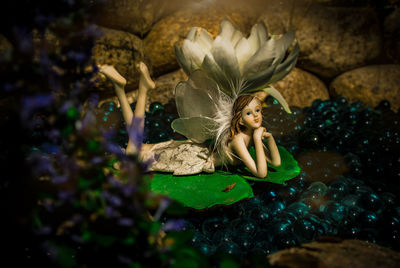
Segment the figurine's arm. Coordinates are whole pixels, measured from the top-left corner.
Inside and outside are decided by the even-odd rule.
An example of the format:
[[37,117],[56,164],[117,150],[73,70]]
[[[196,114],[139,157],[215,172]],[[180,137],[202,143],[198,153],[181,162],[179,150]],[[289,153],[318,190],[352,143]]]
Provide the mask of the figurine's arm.
[[271,133],[267,132],[264,132],[263,135],[263,139],[266,139],[266,141],[268,149],[266,148],[265,147],[266,160],[274,166],[279,166],[281,165],[281,161],[280,154],[274,139]]
[[254,143],[256,154],[256,163],[252,158],[247,148],[243,139],[239,136],[235,137],[232,141],[233,148],[239,157],[240,159],[251,172],[255,177],[263,178],[267,176],[267,168],[266,157],[264,151],[262,140],[262,136],[265,129],[261,127],[255,130],[253,136]]

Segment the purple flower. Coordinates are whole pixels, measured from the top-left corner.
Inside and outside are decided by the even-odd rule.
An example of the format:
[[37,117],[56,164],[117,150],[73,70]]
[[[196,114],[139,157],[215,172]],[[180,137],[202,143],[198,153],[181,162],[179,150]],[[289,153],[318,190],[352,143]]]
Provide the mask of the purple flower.
[[83,30],[83,35],[86,36],[91,37],[95,39],[97,39],[104,35],[104,34],[101,29],[101,28],[94,24],[91,24]]
[[123,193],[125,197],[131,196],[135,191],[136,193],[137,187],[133,185],[124,185],[126,186],[122,188],[122,193]]
[[162,230],[167,231],[165,232],[172,231],[179,231],[184,229],[185,225],[185,221],[182,219],[178,219],[176,220],[170,220],[165,223],[162,227]]
[[118,224],[122,226],[125,226],[129,227],[133,225],[133,220],[129,218],[121,218],[118,220]]
[[58,198],[62,200],[65,200],[70,199],[74,196],[74,192],[70,190],[62,190],[58,192]]
[[33,126],[30,120],[30,116],[37,110],[48,106],[53,102],[53,97],[49,94],[43,94],[39,95],[24,97],[22,101],[22,107],[21,116],[23,121],[29,121],[27,122],[29,126]]
[[105,209],[104,213],[106,217],[110,218],[115,217],[118,215],[118,214],[113,207],[109,206],[106,206]]
[[42,226],[42,227],[36,230],[35,229],[35,234],[38,235],[48,235],[52,232],[52,228],[49,226]]
[[61,184],[66,182],[67,180],[68,182],[68,176],[66,175],[55,175],[57,176],[53,176],[52,179],[52,183],[57,184]]
[[110,192],[104,191],[102,194],[103,198],[107,199],[111,205],[115,206],[116,207],[120,207],[122,205],[122,201],[118,196],[108,193]]
[[71,235],[71,240],[80,244],[84,243],[83,239],[79,236],[75,234]]
[[91,159],[91,163],[94,165],[102,163],[103,159],[102,157],[95,157]]

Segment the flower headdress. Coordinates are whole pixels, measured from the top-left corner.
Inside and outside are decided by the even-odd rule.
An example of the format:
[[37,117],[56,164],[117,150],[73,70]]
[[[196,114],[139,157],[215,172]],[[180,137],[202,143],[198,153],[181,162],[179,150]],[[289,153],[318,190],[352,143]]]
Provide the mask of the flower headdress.
[[286,52],[295,39],[294,31],[290,31],[278,39],[269,36],[265,24],[260,22],[252,27],[250,36],[247,38],[225,18],[221,23],[220,32],[214,40],[205,29],[198,27],[191,28],[181,48],[175,43],[175,54],[180,65],[189,77],[188,81],[178,83],[175,89],[175,97],[178,113],[180,118],[173,121],[172,125],[173,129],[195,142],[201,143],[209,139],[215,140],[216,148],[221,155],[226,151],[224,147],[232,116],[232,107],[235,100],[242,95],[263,91],[272,96],[281,104],[286,112],[291,113],[288,105],[280,93],[270,85],[278,81],[288,74],[294,67],[299,51],[297,41],[288,56]]

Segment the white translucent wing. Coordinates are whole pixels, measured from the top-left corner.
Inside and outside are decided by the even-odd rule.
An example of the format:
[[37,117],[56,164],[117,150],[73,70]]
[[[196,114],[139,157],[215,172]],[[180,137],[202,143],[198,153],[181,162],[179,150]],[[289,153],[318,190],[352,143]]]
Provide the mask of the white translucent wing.
[[210,78],[201,70],[197,70],[190,75],[189,80],[185,82],[181,82],[176,86],[175,91],[175,99],[178,113],[181,118],[200,117],[205,117],[214,118],[217,110],[216,103],[219,98],[221,93],[219,91],[217,84]]
[[179,118],[173,121],[171,127],[177,132],[183,135],[194,142],[198,143],[202,143],[210,139],[214,139],[217,131],[218,125],[215,120],[207,117],[191,117],[189,118]]

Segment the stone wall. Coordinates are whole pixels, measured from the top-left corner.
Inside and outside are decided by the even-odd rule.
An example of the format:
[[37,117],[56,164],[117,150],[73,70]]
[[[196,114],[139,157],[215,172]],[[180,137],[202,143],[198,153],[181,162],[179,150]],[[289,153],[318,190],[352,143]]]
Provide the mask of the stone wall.
[[[175,58],[173,47],[175,43],[181,44],[188,30],[194,26],[204,27],[214,37],[218,34],[220,21],[224,18],[228,19],[239,29],[248,35],[252,25],[258,21],[264,21],[270,34],[280,34],[292,29],[296,31],[296,37],[301,49],[296,67],[286,78],[274,85],[288,100],[289,104],[301,107],[308,106],[317,98],[328,99],[340,94],[354,101],[361,101],[372,108],[384,99],[390,100],[393,111],[398,111],[400,105],[398,75],[400,71],[399,18],[400,8],[394,4],[383,11],[371,6],[363,6],[356,1],[352,1],[356,6],[345,6],[346,1],[321,1],[301,0],[295,1],[249,0],[223,1],[177,0],[169,1],[153,0],[125,0],[121,1],[111,0],[96,8],[95,20],[103,32],[103,36],[98,40],[93,52],[93,60],[98,64],[112,64],[128,80],[127,91],[133,102],[138,82],[137,62],[142,61],[147,63],[158,88],[149,94],[149,100],[166,103],[173,99],[173,90],[178,78],[185,79]],[[104,101],[115,96],[110,82],[104,81],[96,85]],[[0,55],[5,58],[11,49],[4,38],[0,40]]]

